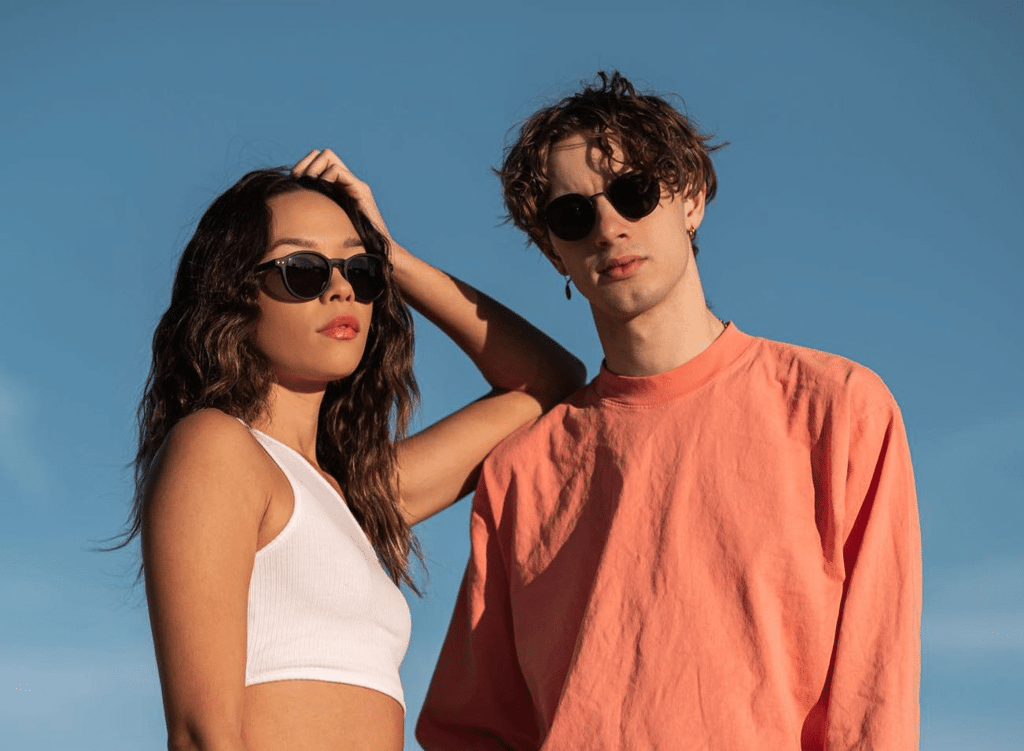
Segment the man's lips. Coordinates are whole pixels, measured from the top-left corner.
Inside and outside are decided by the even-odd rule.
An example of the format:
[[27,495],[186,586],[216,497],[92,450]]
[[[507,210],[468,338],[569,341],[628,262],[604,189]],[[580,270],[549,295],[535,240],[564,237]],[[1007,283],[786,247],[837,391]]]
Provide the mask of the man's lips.
[[633,275],[640,267],[644,262],[643,257],[630,255],[613,259],[598,269],[599,274],[608,278],[615,279],[624,279]]
[[354,316],[345,314],[334,317],[328,324],[317,331],[320,333],[331,338],[341,340],[349,340],[355,338],[361,329],[358,321]]

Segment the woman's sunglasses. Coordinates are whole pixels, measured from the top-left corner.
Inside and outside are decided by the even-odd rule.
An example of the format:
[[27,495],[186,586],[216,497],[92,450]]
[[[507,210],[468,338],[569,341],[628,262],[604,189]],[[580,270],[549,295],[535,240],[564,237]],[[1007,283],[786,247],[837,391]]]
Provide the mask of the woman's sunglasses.
[[603,192],[589,196],[573,193],[560,196],[548,203],[543,212],[543,219],[554,236],[566,241],[578,241],[588,236],[596,223],[597,213],[594,199],[603,194],[619,214],[630,220],[637,220],[651,214],[659,204],[661,193],[660,181],[647,173],[637,171],[628,173],[615,178],[607,186]]
[[257,265],[253,271],[258,274],[278,268],[285,287],[289,294],[299,300],[307,301],[320,297],[329,286],[333,268],[337,267],[351,286],[356,299],[361,302],[372,302],[381,296],[386,286],[383,257],[364,253],[341,259],[330,259],[315,251],[303,250]]

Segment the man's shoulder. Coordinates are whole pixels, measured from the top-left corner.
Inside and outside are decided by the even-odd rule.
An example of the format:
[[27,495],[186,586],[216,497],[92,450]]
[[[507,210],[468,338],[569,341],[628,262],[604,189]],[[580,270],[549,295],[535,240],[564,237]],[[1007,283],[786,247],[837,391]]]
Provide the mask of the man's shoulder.
[[581,412],[593,406],[596,400],[592,381],[550,409],[533,422],[523,426],[507,437],[492,450],[485,463],[491,470],[514,466],[524,467],[534,462],[550,462],[552,447],[563,446],[566,438],[573,433]]
[[792,388],[796,392],[810,394],[818,399],[831,401],[836,399],[851,400],[860,408],[867,408],[871,405],[895,405],[895,400],[881,377],[868,367],[844,356],[805,346],[756,337],[757,347],[754,356],[762,365],[763,371],[769,377]]

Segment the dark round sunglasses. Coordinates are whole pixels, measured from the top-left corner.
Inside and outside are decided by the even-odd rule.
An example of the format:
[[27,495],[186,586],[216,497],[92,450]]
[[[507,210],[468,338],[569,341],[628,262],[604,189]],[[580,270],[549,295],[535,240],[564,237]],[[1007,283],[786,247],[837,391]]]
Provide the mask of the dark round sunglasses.
[[589,236],[598,218],[594,199],[603,194],[619,214],[630,220],[637,220],[651,214],[659,204],[661,193],[660,181],[645,172],[634,171],[617,177],[608,184],[604,191],[590,196],[574,193],[562,195],[548,203],[543,212],[544,221],[554,236],[566,241],[577,241]]
[[333,268],[337,267],[351,286],[356,299],[361,302],[372,302],[381,296],[385,289],[384,258],[364,253],[341,259],[329,259],[317,251],[303,250],[257,265],[253,271],[258,274],[279,268],[286,291],[298,300],[308,301],[319,297],[329,286]]

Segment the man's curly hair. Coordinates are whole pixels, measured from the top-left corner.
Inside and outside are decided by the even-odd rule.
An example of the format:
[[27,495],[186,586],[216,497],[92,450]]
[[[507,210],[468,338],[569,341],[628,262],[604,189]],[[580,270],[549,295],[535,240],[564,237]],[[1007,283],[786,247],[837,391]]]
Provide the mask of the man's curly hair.
[[704,188],[706,203],[714,198],[718,186],[710,154],[727,144],[711,144],[712,135],[702,133],[690,119],[676,110],[662,97],[651,94],[638,94],[632,84],[616,70],[610,76],[601,70],[592,84],[584,83],[582,90],[538,111],[521,124],[517,140],[505,149],[503,163],[496,172],[501,180],[508,220],[524,231],[532,242],[548,255],[553,251],[541,213],[549,198],[550,182],[546,174],[548,157],[553,144],[575,134],[591,135],[602,152],[612,159],[616,147],[621,150],[622,158],[631,169],[646,171],[656,176],[670,193],[693,199]]

